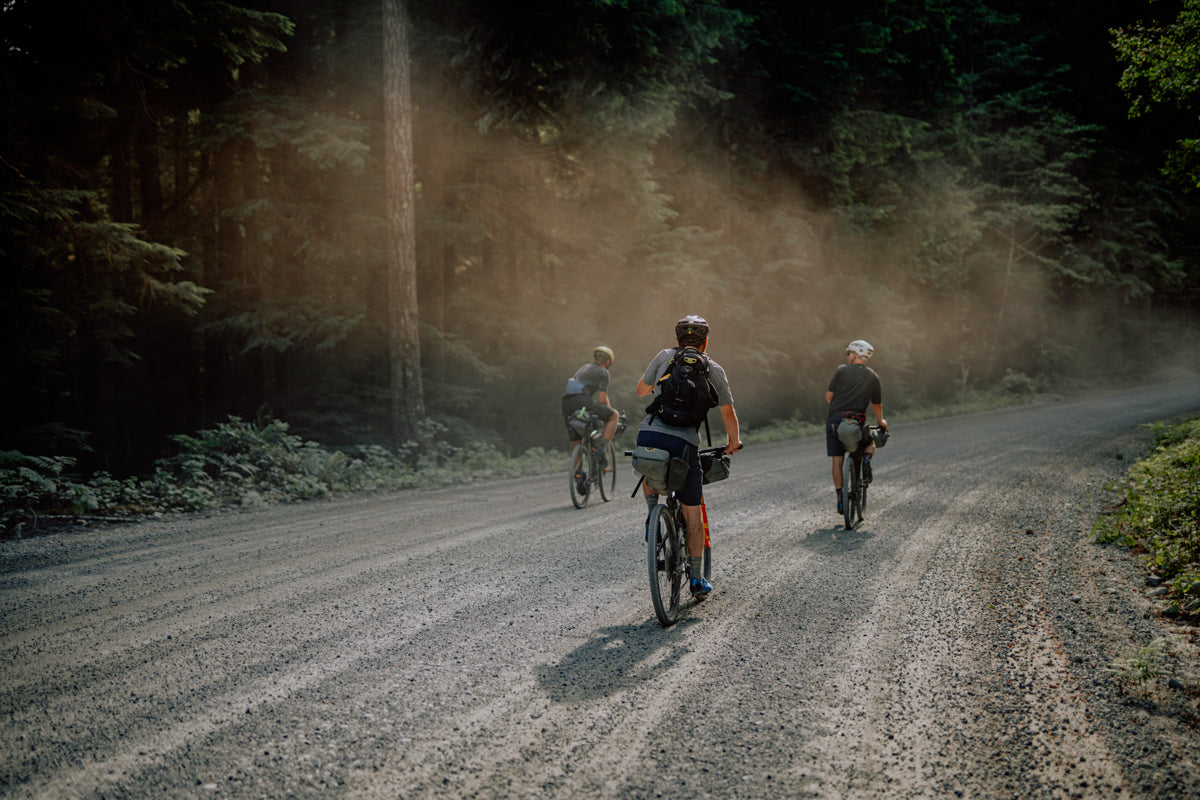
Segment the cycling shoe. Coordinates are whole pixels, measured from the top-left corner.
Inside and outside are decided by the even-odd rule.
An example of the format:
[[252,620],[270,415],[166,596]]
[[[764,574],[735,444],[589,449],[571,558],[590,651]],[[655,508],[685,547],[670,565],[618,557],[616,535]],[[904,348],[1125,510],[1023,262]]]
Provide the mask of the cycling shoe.
[[698,599],[703,599],[714,589],[707,579],[702,577],[691,579],[690,586],[690,591],[692,595]]

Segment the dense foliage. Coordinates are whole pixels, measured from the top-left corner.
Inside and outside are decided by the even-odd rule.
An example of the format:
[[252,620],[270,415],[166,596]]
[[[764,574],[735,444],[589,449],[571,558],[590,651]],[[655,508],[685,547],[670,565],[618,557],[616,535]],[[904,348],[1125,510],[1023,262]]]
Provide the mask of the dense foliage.
[[85,478],[72,473],[73,460],[68,457],[32,457],[16,452],[0,452],[0,537],[22,537],[95,521],[112,522],[172,512],[194,512],[331,498],[338,495],[417,488],[463,487],[481,481],[548,473],[564,464],[564,456],[534,448],[512,459],[486,443],[463,448],[442,442],[418,452],[395,452],[373,444],[346,451],[332,450],[289,433],[287,424],[276,420],[258,423],[234,417],[196,434],[174,436],[176,454],[159,460],[150,476],[118,479],[101,470]]
[[1169,609],[1175,614],[1200,615],[1200,417],[1178,425],[1159,424],[1155,426],[1155,451],[1132,468],[1124,484],[1118,487],[1122,500],[1115,513],[1098,521],[1093,532],[1099,542],[1127,545],[1144,554],[1148,566],[1165,581],[1171,602]]
[[[635,416],[637,375],[684,313],[704,313],[714,324],[711,350],[729,372],[747,426],[820,417],[824,384],[849,338],[872,340],[891,409],[943,402],[1023,376],[1033,388],[1132,374],[1168,359],[1196,366],[1197,200],[1182,165],[1197,123],[1183,72],[1146,72],[1145,41],[1186,42],[1155,33],[1194,26],[1194,3],[879,0],[826,6],[769,0],[410,0],[419,339],[425,407],[440,433],[422,447],[562,448],[557,406],[562,383],[601,341],[616,349],[613,400]],[[0,447],[51,468],[129,476],[155,470],[171,436],[240,419],[283,419],[296,434],[336,450],[390,443],[381,9],[377,0],[187,0],[109,4],[10,0],[1,5],[0,138],[0,370],[6,378]]]

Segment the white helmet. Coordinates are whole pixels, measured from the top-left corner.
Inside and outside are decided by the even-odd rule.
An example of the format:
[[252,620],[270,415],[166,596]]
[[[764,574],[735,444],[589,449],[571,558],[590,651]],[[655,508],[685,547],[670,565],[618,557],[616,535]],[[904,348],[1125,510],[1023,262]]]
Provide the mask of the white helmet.
[[865,340],[858,339],[851,342],[847,345],[847,353],[855,353],[864,361],[869,360],[873,354],[874,350],[873,346]]

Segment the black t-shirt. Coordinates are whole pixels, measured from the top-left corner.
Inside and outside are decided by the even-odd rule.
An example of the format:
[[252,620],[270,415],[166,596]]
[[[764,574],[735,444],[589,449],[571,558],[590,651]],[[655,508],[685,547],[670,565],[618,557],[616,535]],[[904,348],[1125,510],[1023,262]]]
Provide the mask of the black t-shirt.
[[881,383],[879,377],[873,370],[862,364],[844,364],[838,367],[831,379],[828,388],[833,394],[829,409],[829,417],[838,417],[844,412],[865,413],[869,404],[878,404],[882,402]]

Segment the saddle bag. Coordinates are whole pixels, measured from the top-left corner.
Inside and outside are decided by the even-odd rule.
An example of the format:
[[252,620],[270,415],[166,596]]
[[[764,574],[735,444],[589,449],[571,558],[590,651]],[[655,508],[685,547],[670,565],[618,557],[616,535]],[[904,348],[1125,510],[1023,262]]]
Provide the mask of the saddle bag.
[[836,431],[837,437],[848,453],[854,453],[858,448],[862,439],[862,426],[857,419],[848,416],[839,421]]
[[686,481],[688,466],[685,460],[672,457],[668,451],[664,449],[637,445],[634,451],[632,459],[633,470],[644,477],[648,485],[656,492],[664,494],[682,489]]

